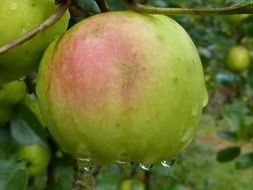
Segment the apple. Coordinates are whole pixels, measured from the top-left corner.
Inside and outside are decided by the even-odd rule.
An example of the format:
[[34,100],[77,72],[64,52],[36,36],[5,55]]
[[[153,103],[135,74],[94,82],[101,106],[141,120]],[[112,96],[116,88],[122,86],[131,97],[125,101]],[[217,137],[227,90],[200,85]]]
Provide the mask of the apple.
[[26,86],[24,82],[25,81],[14,81],[9,83],[0,85],[0,106],[11,106],[16,104],[23,99],[24,96],[26,91]]
[[19,147],[17,155],[17,159],[21,160],[22,159],[27,160],[29,163],[27,169],[29,173],[29,175],[33,176],[39,174],[44,171],[47,167],[49,163],[51,154],[50,149],[41,145],[37,144],[33,144],[31,145],[24,145]]
[[133,179],[127,179],[123,181],[120,185],[120,190],[145,190],[145,187],[143,183],[137,180]]
[[12,110],[10,107],[1,106],[0,104],[0,127],[4,126],[11,120]]
[[236,72],[240,72],[245,70],[249,67],[250,63],[250,55],[248,50],[244,47],[240,45],[238,45],[231,48],[230,48],[226,56],[225,60],[225,64],[229,70]]
[[[44,50],[48,45],[56,36],[60,35],[66,31],[68,24],[69,17],[69,13],[66,13],[61,20],[46,30],[42,32],[35,37],[28,41],[22,45],[18,46],[6,53],[0,55],[0,84],[6,83],[11,81],[16,80],[23,76],[28,74],[32,71],[36,69],[39,63]],[[56,7],[55,0],[22,0],[24,1],[16,0],[5,0],[1,2],[0,11],[0,47],[22,36],[29,31],[41,23],[46,19],[52,14]]]
[[202,65],[197,51],[191,39],[182,27],[173,20],[163,15],[140,14],[129,11],[111,12],[97,15],[80,22],[74,26],[60,39],[53,42],[49,47],[43,57],[39,70],[37,85],[37,94],[42,115],[51,133],[62,149],[78,158],[89,158],[98,163],[110,163],[118,161],[131,161],[137,163],[153,164],[159,161],[173,159],[191,140],[203,108],[207,101],[207,94],[205,86]]
[[240,14],[238,15],[232,15],[228,16],[230,21],[236,24],[240,24],[243,20],[250,16],[249,14]]

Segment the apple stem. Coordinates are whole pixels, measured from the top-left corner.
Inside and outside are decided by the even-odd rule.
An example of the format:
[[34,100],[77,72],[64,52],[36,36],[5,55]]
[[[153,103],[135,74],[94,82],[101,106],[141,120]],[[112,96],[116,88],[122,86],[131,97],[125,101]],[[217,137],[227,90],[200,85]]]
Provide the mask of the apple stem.
[[83,189],[95,190],[95,176],[99,174],[100,168],[100,166],[92,167],[91,168],[90,163],[77,160],[79,161],[75,161],[73,165],[74,169],[75,176],[74,181],[72,188],[72,190],[85,190]]
[[106,12],[110,11],[110,9],[107,2],[105,1],[107,0],[95,0],[101,11],[102,12]]
[[5,46],[0,47],[0,54],[2,54],[8,52],[9,50],[22,44],[29,40],[35,36],[39,33],[43,31],[48,28],[59,20],[64,14],[67,10],[71,2],[71,0],[64,0],[60,1],[58,6],[53,14],[47,19],[42,23],[37,26],[33,29],[19,38],[9,43],[4,45]]
[[251,0],[244,0],[244,1],[228,7],[218,8],[161,8],[144,5],[138,3],[133,0],[125,0],[125,2],[130,10],[143,13],[154,14],[175,15],[181,14],[182,15],[223,15],[244,14],[253,14],[253,1]]

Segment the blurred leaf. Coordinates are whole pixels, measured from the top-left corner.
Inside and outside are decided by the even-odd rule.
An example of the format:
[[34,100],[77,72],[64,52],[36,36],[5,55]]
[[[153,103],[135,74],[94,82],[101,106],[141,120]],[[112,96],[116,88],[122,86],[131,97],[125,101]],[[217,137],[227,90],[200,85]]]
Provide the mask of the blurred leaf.
[[72,184],[74,180],[74,173],[72,163],[71,161],[65,158],[59,158],[54,160],[55,172],[55,176],[57,179],[56,183],[52,184],[51,184],[44,190],[70,190],[72,186]]
[[40,139],[46,143],[47,141],[47,135],[43,126],[39,119],[33,111],[26,106],[22,104],[20,105],[19,105],[18,109],[21,116],[29,125],[33,130],[40,138]]
[[126,10],[126,7],[123,1],[115,0],[108,0],[108,3],[111,10]]
[[240,152],[240,147],[229,147],[227,148],[226,148],[218,152],[217,156],[217,160],[220,162],[226,162],[230,161],[234,159],[238,156],[239,156]]
[[248,73],[248,78],[247,76],[248,83],[253,90],[253,66],[251,66]]
[[29,176],[28,178],[28,173],[26,171],[22,170],[18,170],[12,177],[10,181],[8,181],[8,183],[5,188],[7,190],[26,190],[26,185],[27,187]]
[[0,189],[3,190],[25,190],[28,182],[28,173],[24,170],[21,169],[25,167],[26,162],[18,162],[18,163],[12,160],[0,160]]
[[47,143],[45,135],[45,132],[43,133],[39,126],[41,127],[41,125],[37,118],[36,117],[32,112],[27,110],[27,112],[23,114],[27,120],[26,120],[19,114],[15,115],[12,120],[11,123],[11,132],[12,136],[16,142],[23,145],[32,144],[39,144],[46,145]]
[[100,10],[97,4],[94,0],[74,0],[73,2],[76,7],[81,11],[86,13],[90,13],[92,15],[100,13]]
[[248,153],[240,156],[236,162],[235,163],[236,168],[239,169],[246,169],[253,166],[253,151],[252,153]]
[[219,137],[229,141],[234,141],[238,140],[238,137],[236,133],[228,131],[219,131],[217,132],[217,136],[219,136]]
[[222,108],[221,113],[224,118],[227,122],[229,126],[232,130],[237,131],[243,128],[244,128],[244,115],[246,112],[246,108],[247,110],[245,103],[241,101],[236,101],[229,105],[226,105]]

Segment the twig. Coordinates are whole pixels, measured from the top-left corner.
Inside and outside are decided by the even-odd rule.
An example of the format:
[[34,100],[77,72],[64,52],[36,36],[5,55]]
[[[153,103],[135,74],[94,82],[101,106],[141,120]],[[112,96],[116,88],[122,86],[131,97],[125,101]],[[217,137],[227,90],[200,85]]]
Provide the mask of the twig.
[[251,0],[244,0],[244,1],[228,7],[218,8],[164,8],[154,7],[137,3],[135,0],[125,0],[125,2],[129,9],[138,12],[152,14],[176,15],[180,14],[183,15],[223,15],[244,14],[253,14],[253,1]]
[[48,28],[59,20],[64,14],[67,10],[71,2],[71,0],[62,0],[64,1],[60,1],[60,2],[54,13],[47,19],[42,23],[24,35],[17,39],[1,47],[0,48],[0,54],[6,53],[7,52],[11,49],[20,45],[24,43],[32,38],[42,31],[43,31]]

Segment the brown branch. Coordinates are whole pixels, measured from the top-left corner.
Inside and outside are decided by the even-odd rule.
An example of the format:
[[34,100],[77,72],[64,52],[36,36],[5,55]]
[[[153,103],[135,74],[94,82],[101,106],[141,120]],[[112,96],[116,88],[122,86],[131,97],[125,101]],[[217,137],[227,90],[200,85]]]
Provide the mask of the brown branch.
[[71,0],[62,0],[64,1],[60,1],[60,2],[54,13],[47,19],[42,23],[37,26],[33,29],[19,38],[1,47],[0,48],[0,54],[6,53],[7,52],[13,48],[18,46],[22,44],[31,39],[39,33],[43,31],[48,28],[59,20],[64,14],[67,10],[71,2]]

